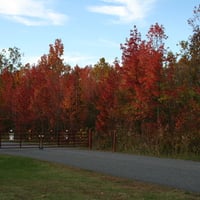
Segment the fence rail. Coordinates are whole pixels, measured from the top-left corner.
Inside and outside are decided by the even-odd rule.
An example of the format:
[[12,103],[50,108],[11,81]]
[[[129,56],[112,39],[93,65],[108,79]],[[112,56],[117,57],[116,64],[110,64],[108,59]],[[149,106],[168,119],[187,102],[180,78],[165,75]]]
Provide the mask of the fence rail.
[[63,131],[64,132],[59,132],[55,133],[51,132],[41,133],[43,134],[32,133],[16,132],[18,133],[11,132],[13,133],[0,133],[0,148],[34,148],[38,147],[40,148],[49,147],[47,148],[56,147],[87,147],[92,148],[90,147],[91,143],[91,136],[90,132],[83,131],[71,132],[67,133]]

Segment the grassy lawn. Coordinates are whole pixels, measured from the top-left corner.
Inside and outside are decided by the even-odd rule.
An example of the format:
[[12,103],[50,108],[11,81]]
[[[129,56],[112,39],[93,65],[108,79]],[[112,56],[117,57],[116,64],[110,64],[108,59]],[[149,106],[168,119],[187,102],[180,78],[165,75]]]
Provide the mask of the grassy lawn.
[[73,169],[62,165],[45,162],[27,158],[0,155],[0,200],[69,200],[95,200],[99,199],[106,200],[124,200],[128,199],[141,200],[184,200],[200,200],[200,195],[198,195],[160,186],[117,178],[107,176],[87,171],[77,169]]

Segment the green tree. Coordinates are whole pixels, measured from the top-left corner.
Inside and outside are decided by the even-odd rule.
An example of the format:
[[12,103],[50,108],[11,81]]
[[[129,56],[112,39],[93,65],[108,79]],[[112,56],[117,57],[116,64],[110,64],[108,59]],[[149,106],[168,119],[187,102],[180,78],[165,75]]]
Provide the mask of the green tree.
[[18,70],[20,69],[18,68],[22,67],[22,64],[21,59],[22,55],[19,48],[15,47],[11,48],[8,48],[8,50],[4,49],[0,52],[0,72],[2,72],[2,70],[6,69],[11,72]]

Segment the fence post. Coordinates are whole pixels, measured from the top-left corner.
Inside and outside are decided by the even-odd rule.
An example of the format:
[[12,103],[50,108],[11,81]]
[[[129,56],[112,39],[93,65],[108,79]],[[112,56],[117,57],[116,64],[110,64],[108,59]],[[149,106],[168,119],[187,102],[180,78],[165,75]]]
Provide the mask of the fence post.
[[88,135],[89,145],[89,149],[92,150],[92,132],[90,128],[89,131]]
[[2,134],[0,129],[0,149],[2,144],[1,145],[2,140],[1,142],[1,136]]
[[44,136],[45,135],[41,134],[37,137],[39,137],[39,149],[43,149],[43,142]]
[[61,132],[59,131],[54,131],[58,133],[56,133],[57,135],[57,146],[60,146],[60,135],[63,135],[59,133]]
[[20,142],[20,148],[22,148],[22,133],[20,128],[19,130]]
[[117,143],[116,138],[116,130],[114,130],[113,133],[113,138],[112,151],[115,152],[116,152],[116,141]]

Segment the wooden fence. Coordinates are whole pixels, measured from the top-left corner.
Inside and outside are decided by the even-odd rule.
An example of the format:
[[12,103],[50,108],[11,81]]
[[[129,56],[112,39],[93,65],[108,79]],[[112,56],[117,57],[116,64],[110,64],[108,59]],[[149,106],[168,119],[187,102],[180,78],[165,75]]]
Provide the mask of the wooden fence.
[[49,148],[54,147],[87,147],[91,149],[92,147],[92,136],[91,131],[64,131],[56,132],[50,131],[42,133],[38,133],[30,131],[27,132],[21,131],[16,132],[12,130],[11,129],[8,133],[2,132],[0,132],[0,148],[33,148],[38,147],[42,149],[42,148],[47,147]]

